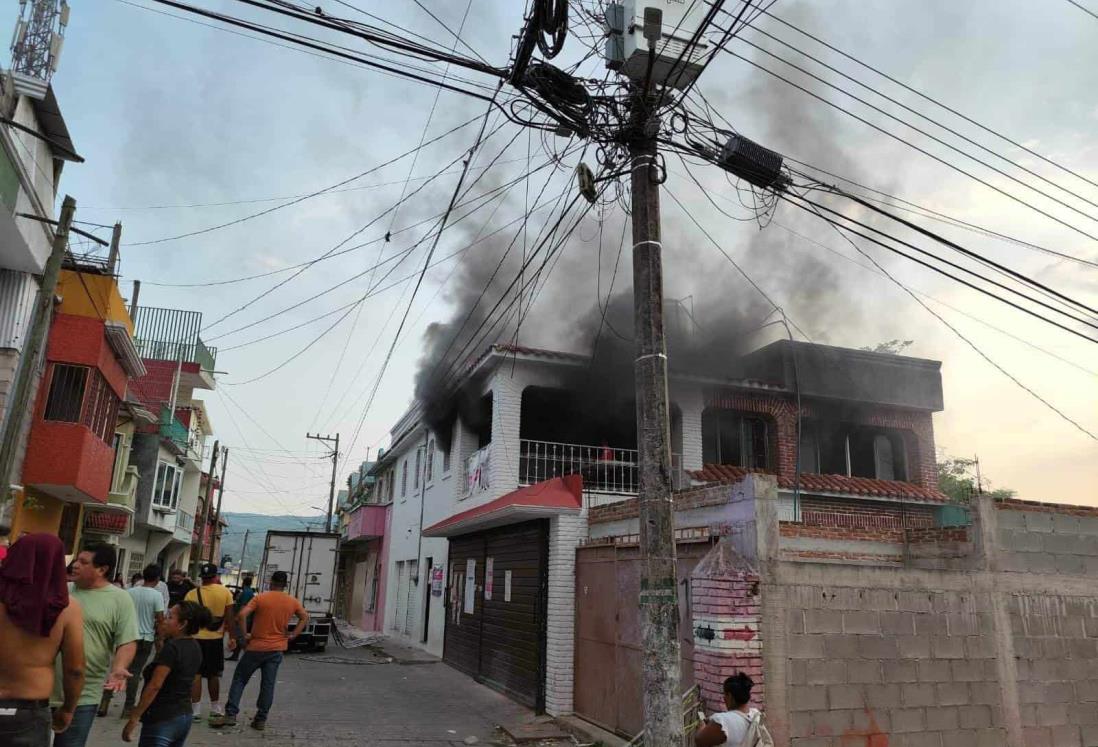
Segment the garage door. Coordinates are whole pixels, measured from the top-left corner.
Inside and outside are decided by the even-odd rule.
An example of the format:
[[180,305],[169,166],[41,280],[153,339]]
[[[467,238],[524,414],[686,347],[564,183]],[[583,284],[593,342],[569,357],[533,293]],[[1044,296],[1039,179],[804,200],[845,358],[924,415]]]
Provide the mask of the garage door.
[[547,521],[535,521],[451,538],[444,661],[523,704],[541,711],[544,706],[544,628],[547,582]]

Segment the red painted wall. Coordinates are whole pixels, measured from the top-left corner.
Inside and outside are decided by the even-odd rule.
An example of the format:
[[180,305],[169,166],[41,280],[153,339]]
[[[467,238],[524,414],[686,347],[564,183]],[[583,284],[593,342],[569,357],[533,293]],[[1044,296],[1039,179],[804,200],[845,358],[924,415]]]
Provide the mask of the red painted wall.
[[[126,391],[128,377],[116,358],[105,337],[104,322],[98,319],[56,313],[50,329],[46,356],[48,361],[84,365],[96,368],[101,372],[115,394],[122,398]],[[42,401],[47,392],[49,379],[47,378],[40,397]]]
[[101,440],[82,424],[46,421],[38,417],[32,425],[23,470],[23,480],[25,485],[67,485],[75,487],[89,498],[102,503],[107,503],[114,455],[112,447]]

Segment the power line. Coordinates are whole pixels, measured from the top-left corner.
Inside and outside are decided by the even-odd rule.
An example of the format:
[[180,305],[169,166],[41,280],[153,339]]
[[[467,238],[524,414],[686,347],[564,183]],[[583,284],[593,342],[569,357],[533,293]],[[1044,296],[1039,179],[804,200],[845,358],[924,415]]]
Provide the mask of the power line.
[[[961,174],[1057,223],[1093,240],[1098,241],[1098,237],[1054,215],[929,151],[829,100],[754,61],[730,50],[723,51],[750,64],[866,125]],[[842,93],[875,111],[909,128],[1038,194],[1092,221],[1098,221],[1095,217],[1025,182],[995,166],[972,155],[926,131],[903,120],[805,69],[745,40],[741,40],[807,76]]]
[[959,330],[927,305],[905,285],[890,273],[871,256],[860,247],[836,224],[821,214],[815,213],[829,225],[860,254],[870,261],[879,271],[897,285],[929,313],[937,319],[978,354],[982,358],[1015,384],[1067,422],[1094,440],[1098,440],[1098,436],[1091,432],[1029,387],[995,361]]
[[1050,159],[1020,142],[1008,137],[913,87],[873,66],[862,61],[820,38],[765,10],[765,15],[858,65],[877,74],[894,84],[998,138],[1036,158],[1045,162],[1093,186],[1098,187],[1098,183],[1081,174]]
[[[445,138],[472,123],[477,118],[473,118],[460,124],[425,143],[421,141],[418,146],[380,164],[372,167],[356,175],[331,185],[299,197],[280,205],[257,212],[228,222],[173,236],[148,241],[127,243],[126,246],[144,246],[178,240],[208,233],[245,222],[283,209],[343,186],[384,168],[408,156],[416,153],[423,148]],[[440,175],[436,173],[433,179]]]
[[[1098,343],[1098,339],[1090,337],[1083,333],[1045,317],[1033,310],[997,295],[993,292],[958,277],[928,262],[919,259],[868,235],[852,229],[847,226],[842,226],[845,230],[894,253],[972,289],[1069,333],[1091,342]],[[822,216],[820,209],[832,213],[846,221],[870,230],[875,230],[870,226],[798,195],[785,194],[783,199],[807,212],[811,212]],[[888,238],[903,245],[907,243],[893,237]]]
[[[818,58],[775,36],[755,27],[755,31],[816,63],[830,71],[897,106],[932,124],[989,154],[998,158],[1016,168],[1098,209],[1098,204],[1086,197],[1050,179],[1018,162],[1011,159],[954,129],[934,119],[846,73]],[[762,47],[740,36],[740,41],[786,64],[792,64]],[[897,121],[919,132],[923,131],[896,117],[891,117]],[[826,84],[849,95],[847,91],[828,83]],[[954,149],[961,153],[965,153],[958,149]]]
[[1071,4],[1084,12],[1098,20],[1098,14],[1085,7],[1080,3],[1075,0],[1066,0]]

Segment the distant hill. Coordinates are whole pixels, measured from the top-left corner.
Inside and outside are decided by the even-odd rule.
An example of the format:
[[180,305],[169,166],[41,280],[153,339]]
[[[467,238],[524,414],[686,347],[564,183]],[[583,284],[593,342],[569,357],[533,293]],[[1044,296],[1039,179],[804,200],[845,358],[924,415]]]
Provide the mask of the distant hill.
[[228,523],[222,538],[222,554],[230,556],[234,562],[240,562],[242,548],[246,531],[250,530],[243,566],[245,570],[257,571],[262,558],[265,534],[269,530],[303,530],[309,528],[315,531],[323,531],[324,516],[269,515],[249,513],[226,513],[222,515]]

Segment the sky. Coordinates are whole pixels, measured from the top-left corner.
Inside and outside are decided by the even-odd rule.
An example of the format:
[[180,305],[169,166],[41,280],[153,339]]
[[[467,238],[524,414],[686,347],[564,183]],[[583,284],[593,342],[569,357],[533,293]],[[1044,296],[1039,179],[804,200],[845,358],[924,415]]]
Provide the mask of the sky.
[[[376,451],[410,402],[428,325],[451,317],[468,264],[493,260],[497,237],[463,248],[520,218],[544,181],[546,201],[567,192],[582,143],[525,188],[523,182],[443,234],[380,380],[378,376],[429,248],[424,242],[388,276],[384,275],[447,203],[480,120],[439,138],[485,111],[481,101],[368,69],[247,38],[146,0],[76,0],[54,89],[83,164],[66,164],[59,191],[76,197],[78,220],[123,225],[122,291],[141,280],[140,304],[202,311],[205,342],[219,347],[217,390],[203,393],[218,438],[231,449],[224,510],[311,514],[326,501],[330,464],[325,447],[306,433],[342,434],[340,476]],[[737,131],[787,156],[969,222],[1073,256],[1098,260],[1098,242],[996,192],[1006,190],[1060,219],[1098,237],[1098,207],[1098,154],[1098,104],[1089,72],[1098,68],[1098,21],[1066,2],[1026,3],[1015,0],[808,3],[777,0],[772,13],[1080,175],[1073,176],[845,60],[770,18],[756,25],[1074,193],[1068,195],[821,68],[818,73],[1076,208],[1057,203],[792,70],[737,38],[730,49],[861,115],[862,123],[731,55],[720,55],[697,86]],[[941,321],[867,264],[835,230],[784,203],[760,225],[715,166],[689,166],[712,199],[702,194],[678,159],[669,156],[667,187],[740,266],[817,342],[860,348],[893,339],[913,341],[904,353],[941,361],[946,409],[934,416],[937,444],[949,456],[979,457],[984,478],[1027,499],[1098,504],[1098,443],[1082,430],[1098,433],[1098,347],[868,245],[864,250],[921,297]],[[613,274],[623,224],[621,208],[611,202],[587,214],[530,310],[521,343],[568,348],[572,325],[605,293],[611,278],[628,292],[628,261]],[[728,309],[757,309],[755,291],[667,196],[663,201],[667,298],[693,297],[697,320],[719,323]],[[928,228],[1097,308],[1098,270],[970,231],[925,221]],[[424,0],[424,5],[488,61],[505,66],[521,19],[521,2]],[[497,189],[571,143],[506,125],[487,139],[473,167],[499,159],[471,194]],[[448,46],[454,39],[415,4],[359,1],[357,7]],[[291,272],[221,285],[170,286],[228,281],[293,266],[337,247],[346,251],[288,280]],[[195,4],[288,28],[292,25],[230,0],[195,0]],[[807,61],[751,30],[740,36],[804,66]],[[332,14],[365,17],[335,0],[312,1]],[[574,60],[585,50],[571,37],[561,57]],[[376,167],[437,137],[415,157]],[[916,144],[924,154],[872,128],[872,123]],[[547,206],[531,220],[530,236],[552,212]],[[271,213],[225,227],[218,226],[276,206]],[[1070,423],[1021,387],[1025,386],[1079,425]],[[355,39],[331,36],[358,51],[371,51]],[[288,204],[347,179],[340,189]],[[770,327],[758,345],[781,333]],[[597,60],[585,69],[604,74]]]

